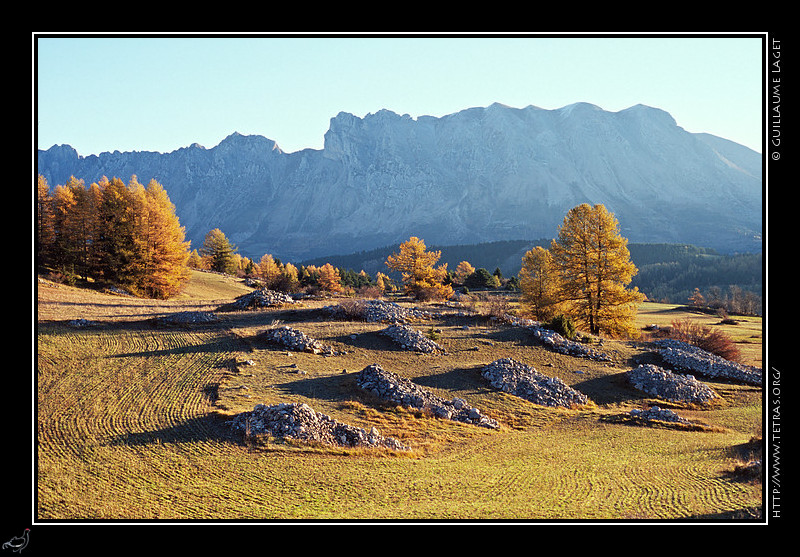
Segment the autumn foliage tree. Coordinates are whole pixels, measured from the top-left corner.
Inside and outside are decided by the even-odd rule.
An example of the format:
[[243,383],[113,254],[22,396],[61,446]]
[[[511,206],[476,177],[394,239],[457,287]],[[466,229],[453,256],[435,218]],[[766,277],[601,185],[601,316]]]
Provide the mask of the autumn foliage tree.
[[638,304],[644,299],[637,289],[630,290],[626,288],[638,270],[631,261],[626,239],[620,235],[618,220],[601,204],[594,205],[582,204],[569,211],[560,227],[557,238],[552,241],[550,250],[559,275],[559,298],[570,306],[572,316],[592,334],[606,333],[617,336],[635,336],[634,321]]
[[630,258],[626,239],[620,235],[618,220],[601,205],[581,204],[569,211],[560,227],[557,238],[551,242],[550,249],[536,248],[525,254],[520,279],[523,301],[531,312],[539,314],[541,318],[550,318],[559,312],[567,315],[592,334],[608,334],[614,336],[635,336],[636,332],[634,321],[638,304],[644,299],[636,288],[630,290],[626,288],[637,271]]
[[388,268],[401,274],[402,280],[406,293],[411,295],[418,299],[446,299],[452,296],[454,290],[446,282],[448,278],[447,265],[434,266],[441,256],[441,251],[428,252],[423,240],[413,236],[407,241],[401,244],[398,253],[394,253],[387,258],[386,264]]
[[343,289],[341,283],[340,271],[334,267],[329,263],[325,263],[319,270],[318,284],[321,289],[330,292],[341,292]]
[[551,253],[543,247],[537,246],[523,254],[522,267],[519,274],[519,280],[522,297],[522,303],[534,319],[548,321],[557,315],[560,311],[557,269],[554,264]]
[[44,177],[39,176],[37,182],[37,255],[39,264],[57,271],[68,277],[81,277],[123,287],[133,293],[164,299],[182,290],[188,280],[188,243],[164,188],[153,179],[145,188],[134,176],[127,185],[117,178],[104,178],[86,188],[83,181],[73,177],[64,185],[58,185],[51,191]]

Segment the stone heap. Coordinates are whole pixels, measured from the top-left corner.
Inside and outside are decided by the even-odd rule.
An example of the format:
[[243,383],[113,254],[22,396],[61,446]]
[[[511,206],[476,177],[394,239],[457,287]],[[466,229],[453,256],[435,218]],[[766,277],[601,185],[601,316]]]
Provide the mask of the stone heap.
[[610,361],[611,359],[609,355],[603,352],[597,351],[578,342],[569,340],[558,333],[540,326],[529,326],[528,329],[533,332],[534,337],[538,339],[551,349],[560,353],[572,356],[586,358],[599,361]]
[[658,406],[653,406],[646,410],[636,409],[632,409],[628,415],[638,421],[641,420],[647,422],[656,421],[685,424],[689,425],[693,423],[689,420],[680,416],[672,410],[667,409],[663,409]]
[[252,411],[238,414],[232,419],[232,429],[246,435],[258,435],[269,434],[277,438],[291,438],[347,447],[385,448],[404,451],[409,449],[393,438],[381,436],[377,429],[373,427],[369,432],[361,428],[341,423],[326,415],[315,411],[305,403],[283,403],[270,406],[259,404],[254,407]]
[[88,320],[84,318],[77,319],[71,320],[67,323],[72,327],[78,329],[88,328],[95,327],[99,325],[99,323],[95,321]]
[[294,298],[285,293],[266,289],[260,289],[238,297],[230,304],[230,308],[239,310],[254,309],[264,307],[279,307],[288,304],[295,304]]
[[655,397],[670,401],[678,402],[697,403],[703,404],[719,398],[718,394],[708,386],[699,381],[693,375],[680,375],[651,364],[643,364],[627,372],[627,378],[635,388]]
[[659,347],[658,353],[664,361],[677,370],[687,371],[708,377],[737,381],[754,385],[761,385],[763,381],[762,369],[732,362],[688,343],[674,339],[661,339],[653,342]]
[[469,406],[465,400],[457,397],[448,401],[418,386],[408,379],[385,370],[379,364],[371,364],[358,373],[356,379],[357,385],[367,391],[371,392],[381,399],[404,407],[430,411],[434,416],[497,430],[499,426],[497,421],[482,415],[481,410]]
[[505,392],[525,399],[536,404],[545,406],[570,408],[576,405],[583,405],[589,402],[588,397],[565,384],[560,379],[544,375],[538,372],[532,367],[509,358],[503,358],[495,361],[485,366],[482,373],[483,377],[489,382],[491,386]]
[[[405,323],[423,320],[431,318],[431,313],[413,308],[405,308],[393,302],[382,300],[360,300],[356,305],[355,311],[358,317],[368,322],[391,323]],[[347,312],[340,304],[335,306],[326,306],[323,310],[335,317],[347,317],[352,315],[354,310],[350,308]]]
[[424,353],[443,353],[444,349],[437,343],[424,335],[423,333],[403,324],[394,324],[381,331],[381,334],[392,339],[404,349]]
[[262,334],[263,338],[268,342],[280,345],[295,351],[326,355],[333,355],[336,353],[331,346],[325,345],[320,341],[312,338],[300,331],[287,326],[269,329]]
[[199,311],[184,311],[156,318],[155,321],[158,325],[182,325],[189,324],[212,323],[218,322],[219,318],[214,313]]

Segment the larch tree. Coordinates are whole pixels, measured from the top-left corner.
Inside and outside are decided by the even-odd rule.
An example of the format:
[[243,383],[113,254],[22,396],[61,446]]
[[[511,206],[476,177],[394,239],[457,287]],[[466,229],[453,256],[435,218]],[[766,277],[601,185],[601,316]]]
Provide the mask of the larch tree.
[[267,288],[273,288],[280,279],[282,274],[282,269],[271,254],[264,254],[260,260],[258,266],[258,274]]
[[406,292],[418,299],[436,298],[445,300],[453,295],[453,288],[445,282],[448,278],[447,264],[434,268],[434,266],[441,256],[441,251],[428,252],[422,239],[413,236],[407,241],[401,244],[399,252],[388,256],[386,263],[387,267],[400,273]]
[[189,242],[185,240],[185,229],[181,227],[175,212],[175,206],[170,200],[165,189],[156,180],[151,180],[145,190],[147,237],[145,248],[146,266],[147,272],[142,275],[142,288],[149,297],[167,298],[182,291],[189,279],[190,275],[187,264],[189,257]]
[[325,263],[319,270],[318,286],[323,290],[331,292],[339,292],[343,291],[339,270],[334,267],[329,263]]
[[53,201],[50,192],[49,184],[44,176],[38,174],[37,179],[37,203],[36,226],[36,240],[35,253],[39,264],[46,264],[52,256],[54,239]]
[[136,209],[130,189],[118,178],[108,179],[104,177],[98,184],[102,192],[102,200],[98,212],[98,219],[104,223],[100,230],[97,240],[99,256],[98,261],[98,272],[104,281],[128,288],[136,283],[135,277],[139,276],[140,254],[139,243],[137,239],[137,220]]
[[626,239],[619,234],[619,221],[601,204],[582,204],[569,211],[559,229],[558,237],[551,242],[550,252],[559,274],[559,298],[569,304],[571,316],[592,334],[606,333],[616,336],[634,336],[636,332],[634,321],[638,304],[643,300],[643,295],[636,289],[630,290],[626,288],[638,270],[631,261]]
[[522,265],[519,275],[519,280],[522,304],[533,318],[542,321],[548,321],[562,311],[559,302],[559,277],[550,252],[545,248],[537,246],[525,253],[522,259]]
[[461,284],[463,285],[466,279],[475,272],[475,268],[467,261],[461,261],[457,266],[454,275],[453,281],[457,284]]
[[63,185],[58,185],[53,189],[52,200],[52,258],[51,263],[58,269],[69,274],[75,274],[75,268],[81,251],[78,242],[78,229],[76,215],[77,200],[73,188]]

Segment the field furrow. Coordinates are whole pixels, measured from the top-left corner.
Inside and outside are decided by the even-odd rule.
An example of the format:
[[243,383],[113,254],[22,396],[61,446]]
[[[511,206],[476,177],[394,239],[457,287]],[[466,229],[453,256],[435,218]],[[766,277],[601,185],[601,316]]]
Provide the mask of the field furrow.
[[[228,315],[223,327],[157,328],[138,315],[94,328],[75,330],[59,319],[40,324],[37,336],[36,405],[36,516],[40,519],[241,519],[246,520],[305,519],[468,519],[509,520],[572,519],[667,519],[718,516],[759,506],[761,484],[731,479],[736,447],[758,433],[761,399],[755,389],[726,386],[727,406],[713,410],[693,410],[692,416],[726,425],[708,433],[641,427],[603,421],[601,417],[645,404],[619,378],[626,358],[643,352],[630,350],[613,367],[556,354],[525,340],[521,332],[488,322],[457,317],[418,325],[421,331],[439,327],[449,347],[447,355],[421,356],[398,349],[374,333],[380,325],[324,319],[321,312],[302,308]],[[232,437],[227,421],[234,413],[252,409],[256,403],[304,402],[337,420],[397,437],[414,449],[409,455],[311,445],[275,439],[244,440]],[[385,404],[356,387],[354,374],[373,362],[405,376],[448,399],[458,395],[502,423],[500,431],[473,427]],[[480,376],[480,368],[500,355],[516,358],[585,391],[598,405],[567,410],[543,407],[489,388]],[[259,335],[273,321],[288,322],[343,351],[334,357],[292,352],[259,342]],[[135,307],[146,315],[147,301]],[[622,354],[627,344],[612,345]],[[232,361],[248,363],[234,368]]]

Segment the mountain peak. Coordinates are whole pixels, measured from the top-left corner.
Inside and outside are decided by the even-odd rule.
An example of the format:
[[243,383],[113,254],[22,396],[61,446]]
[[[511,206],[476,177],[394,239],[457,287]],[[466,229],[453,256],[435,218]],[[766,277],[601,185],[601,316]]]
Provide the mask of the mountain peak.
[[226,151],[233,149],[238,149],[259,150],[271,152],[283,153],[275,141],[260,135],[245,135],[235,131],[220,142],[216,148]]
[[219,228],[250,258],[268,253],[289,260],[374,249],[418,235],[432,245],[452,245],[504,240],[554,237],[565,214],[579,203],[602,203],[619,219],[622,234],[632,242],[688,243],[725,251],[758,250],[762,229],[760,155],[719,144],[712,149],[692,134],[679,129],[666,111],[640,104],[616,113],[582,101],[558,109],[512,108],[500,103],[466,109],[447,116],[410,118],[385,109],[361,118],[343,111],[332,119],[323,150],[306,150],[301,158],[284,155],[272,139],[233,132],[216,147],[161,155],[134,153],[77,158],[65,147],[39,152],[38,171],[52,184],[64,184],[72,174],[90,183],[104,176],[155,178],[167,189],[189,240],[199,246],[210,229]]

